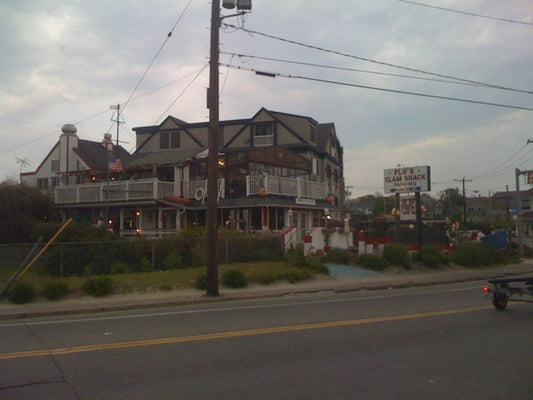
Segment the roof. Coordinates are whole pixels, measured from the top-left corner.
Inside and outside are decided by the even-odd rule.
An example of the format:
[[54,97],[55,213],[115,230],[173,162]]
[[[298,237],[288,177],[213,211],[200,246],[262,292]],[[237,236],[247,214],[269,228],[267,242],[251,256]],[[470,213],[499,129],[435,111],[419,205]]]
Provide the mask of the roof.
[[[103,146],[102,143],[80,139],[78,142],[78,146],[75,150],[82,160],[88,165],[90,169],[95,169],[104,170],[108,168],[109,157],[108,152]],[[130,154],[122,146],[118,146],[118,157],[126,164],[130,156]],[[115,152],[116,147],[114,144],[113,148]]]
[[122,164],[128,167],[132,166],[151,165],[164,165],[166,164],[173,165],[182,163],[195,157],[195,156],[206,148],[202,148],[200,149],[181,149],[169,151],[164,151],[145,153],[136,153],[130,156],[127,162]]

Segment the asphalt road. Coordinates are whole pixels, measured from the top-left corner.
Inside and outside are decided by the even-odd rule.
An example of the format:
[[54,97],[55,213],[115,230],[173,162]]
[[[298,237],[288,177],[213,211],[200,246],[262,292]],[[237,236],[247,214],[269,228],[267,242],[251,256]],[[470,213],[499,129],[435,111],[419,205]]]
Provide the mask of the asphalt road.
[[411,399],[530,399],[533,392],[533,304],[511,303],[505,312],[495,311],[480,290],[483,282],[398,290],[306,295],[136,311],[8,321],[0,321],[0,399]]

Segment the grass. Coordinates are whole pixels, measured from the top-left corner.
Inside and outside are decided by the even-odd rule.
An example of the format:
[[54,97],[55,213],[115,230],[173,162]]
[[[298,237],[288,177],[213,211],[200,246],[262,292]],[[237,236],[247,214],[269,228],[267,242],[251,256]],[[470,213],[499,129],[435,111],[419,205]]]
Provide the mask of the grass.
[[[143,293],[164,290],[164,291],[186,289],[193,289],[195,280],[200,274],[205,273],[205,267],[189,268],[157,271],[116,274],[111,276],[115,284],[114,294],[125,294],[134,292]],[[220,279],[226,271],[237,269],[242,271],[250,283],[267,284],[281,280],[286,280],[292,276],[302,272],[302,268],[296,267],[287,262],[279,262],[237,263],[219,265],[218,271]],[[46,285],[59,280],[67,284],[70,297],[82,296],[83,286],[89,277],[67,277],[55,279],[44,275],[38,266],[28,271],[20,280],[31,284],[39,295]],[[0,266],[0,286],[3,287],[16,270],[17,266]],[[304,276],[312,276],[311,271]]]

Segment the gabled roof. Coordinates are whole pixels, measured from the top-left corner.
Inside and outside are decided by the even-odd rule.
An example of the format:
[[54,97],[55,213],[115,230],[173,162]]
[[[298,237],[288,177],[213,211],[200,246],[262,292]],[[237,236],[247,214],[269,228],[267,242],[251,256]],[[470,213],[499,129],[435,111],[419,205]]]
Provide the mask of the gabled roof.
[[[109,156],[108,152],[100,142],[97,142],[79,139],[78,143],[78,147],[74,149],[76,153],[90,169],[105,170],[108,168]],[[125,165],[128,161],[130,154],[122,146],[118,146],[118,151],[118,156]],[[113,144],[113,153],[117,148],[117,147]]]

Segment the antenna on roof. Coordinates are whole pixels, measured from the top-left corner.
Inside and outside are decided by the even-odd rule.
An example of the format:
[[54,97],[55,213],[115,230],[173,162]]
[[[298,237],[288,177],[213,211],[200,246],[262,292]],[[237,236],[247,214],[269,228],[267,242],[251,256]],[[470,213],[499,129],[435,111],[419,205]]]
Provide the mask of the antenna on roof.
[[110,108],[112,110],[116,110],[116,121],[112,118],[111,120],[117,124],[116,137],[116,144],[115,155],[118,159],[119,155],[118,153],[119,143],[119,132],[120,124],[125,122],[120,120],[120,104],[116,104],[118,105],[111,105]]
[[30,161],[25,158],[23,158],[15,157],[17,164],[21,165],[20,166],[20,170],[19,179],[21,184],[21,181],[20,174],[22,174],[22,172],[23,168],[29,166],[31,163],[31,161]]

